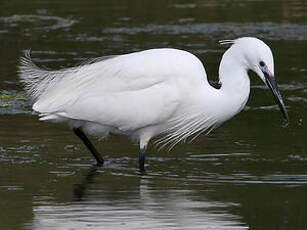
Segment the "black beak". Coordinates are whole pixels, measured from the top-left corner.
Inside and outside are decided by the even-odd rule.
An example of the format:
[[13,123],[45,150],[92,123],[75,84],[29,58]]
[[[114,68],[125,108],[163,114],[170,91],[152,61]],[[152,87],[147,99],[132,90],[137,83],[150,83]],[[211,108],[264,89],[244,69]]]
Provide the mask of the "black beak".
[[266,85],[270,88],[273,94],[274,98],[280,109],[283,115],[283,116],[287,122],[287,123],[289,122],[289,118],[288,113],[286,109],[285,105],[283,101],[277,85],[276,82],[275,78],[269,71],[265,70],[266,71],[263,71],[265,78]]

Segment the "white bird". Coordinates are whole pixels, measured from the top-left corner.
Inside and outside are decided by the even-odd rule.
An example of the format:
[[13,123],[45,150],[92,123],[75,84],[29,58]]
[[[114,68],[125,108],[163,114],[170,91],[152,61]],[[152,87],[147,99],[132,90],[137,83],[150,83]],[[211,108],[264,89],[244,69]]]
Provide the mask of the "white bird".
[[102,157],[88,139],[85,133],[103,138],[111,133],[128,135],[139,142],[140,149],[139,158],[139,169],[144,172],[145,152],[149,142],[153,137],[160,136],[156,141],[164,146],[170,144],[171,147],[192,135],[210,131],[232,117],[243,109],[248,99],[250,91],[250,80],[248,74],[248,69],[254,71],[272,91],[275,98],[286,120],[288,121],[288,115],[275,81],[273,57],[271,50],[264,42],[256,38],[245,37],[234,40],[221,41],[221,44],[230,44],[231,46],[223,55],[219,69],[219,81],[222,86],[218,89],[213,87],[209,84],[204,67],[199,59],[189,52],[180,50],[167,48],[153,49],[122,55],[98,58],[76,67],[53,71],[45,70],[38,67],[31,61],[29,52],[22,58],[19,70],[20,79],[27,91],[34,101],[33,108],[39,115],[41,121],[66,122],[72,127],[75,133],[85,144],[97,160],[98,164],[102,165],[104,161]]

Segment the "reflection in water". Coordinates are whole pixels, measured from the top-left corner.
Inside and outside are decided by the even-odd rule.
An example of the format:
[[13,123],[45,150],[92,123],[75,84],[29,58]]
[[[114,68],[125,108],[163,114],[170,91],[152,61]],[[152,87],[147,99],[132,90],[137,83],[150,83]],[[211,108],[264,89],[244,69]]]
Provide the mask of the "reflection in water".
[[74,190],[74,196],[77,201],[82,201],[86,191],[89,185],[93,183],[95,181],[93,181],[95,176],[98,175],[97,169],[101,167],[102,166],[98,166],[94,165],[88,171],[84,178],[84,179],[81,184],[75,184],[74,187],[73,192]]
[[[249,229],[241,223],[239,217],[228,213],[225,209],[238,204],[211,201],[203,197],[200,199],[193,190],[179,190],[175,189],[165,190],[158,190],[152,186],[152,181],[142,176],[134,179],[137,185],[131,189],[126,189],[122,186],[109,187],[99,183],[95,184],[93,180],[96,175],[103,176],[98,174],[97,167],[92,167],[85,176],[81,184],[74,189],[74,193],[78,201],[67,203],[43,202],[35,200],[34,215],[33,222],[26,226],[30,229],[61,229],[134,229],[213,229],[217,230],[222,229]],[[111,180],[118,180],[115,175]],[[89,193],[85,196],[86,189]],[[122,176],[120,180],[125,180]]]

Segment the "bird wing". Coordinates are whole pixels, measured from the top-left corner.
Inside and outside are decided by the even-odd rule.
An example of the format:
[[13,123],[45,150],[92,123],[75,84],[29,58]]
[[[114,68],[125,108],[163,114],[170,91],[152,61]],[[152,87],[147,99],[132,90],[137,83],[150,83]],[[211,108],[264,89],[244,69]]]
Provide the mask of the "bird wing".
[[[25,63],[21,68],[21,78],[28,80],[26,76],[32,73],[32,76],[36,76],[36,82],[29,80],[28,88],[30,92],[36,97],[36,101],[33,106],[34,110],[44,115],[53,114],[60,114],[65,117],[81,120],[87,120],[121,128],[126,131],[134,127],[140,127],[159,122],[172,114],[184,96],[185,89],[189,89],[199,86],[206,78],[205,71],[200,61],[193,55],[187,52],[173,49],[155,49],[118,56],[109,59],[79,66],[74,68],[58,71],[49,71],[41,70],[32,63]],[[139,123],[132,122],[137,120]]]
[[59,113],[62,116],[67,117],[72,119],[89,121],[116,128],[124,132],[131,131],[151,125],[158,124],[168,119],[176,109],[180,100],[180,95],[174,87],[170,87],[164,84],[157,84],[157,85],[138,90],[111,93],[103,95],[92,94],[88,94],[79,98],[73,105],[66,107],[63,112]]

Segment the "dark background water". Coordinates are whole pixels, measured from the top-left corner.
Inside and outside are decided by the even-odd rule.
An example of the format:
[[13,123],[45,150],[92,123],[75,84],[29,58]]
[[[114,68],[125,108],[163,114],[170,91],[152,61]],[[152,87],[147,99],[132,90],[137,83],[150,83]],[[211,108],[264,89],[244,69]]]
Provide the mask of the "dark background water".
[[[0,0],[0,229],[194,229],[274,229],[283,230],[306,229],[307,221],[307,155],[306,151],[307,63],[307,2],[302,0],[285,1],[279,0],[272,1],[188,0],[145,0],[79,1]],[[31,102],[26,99],[17,78],[18,60],[24,50],[31,48],[33,58],[39,65],[51,68],[70,67],[88,58],[160,47],[171,47],[187,50],[197,55],[205,65],[210,81],[216,82],[219,62],[225,47],[218,46],[218,40],[238,38],[242,36],[255,36],[262,39],[272,48],[275,59],[275,73],[290,116],[290,126],[283,125],[282,117],[270,93],[255,74],[251,74],[252,88],[249,101],[245,110],[208,136],[202,135],[193,142],[177,146],[170,153],[164,150],[158,151],[153,145],[148,149],[147,174],[143,176],[139,175],[137,169],[138,146],[132,143],[125,137],[111,137],[101,142],[94,140],[95,145],[103,152],[106,162],[103,168],[92,167],[95,162],[86,149],[66,126],[39,122],[36,116],[31,113]]]

